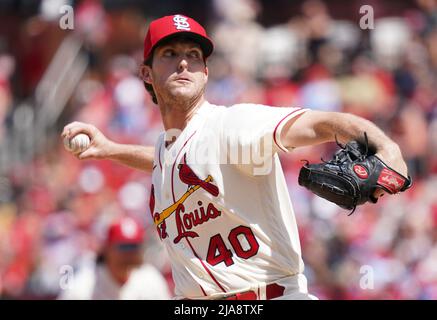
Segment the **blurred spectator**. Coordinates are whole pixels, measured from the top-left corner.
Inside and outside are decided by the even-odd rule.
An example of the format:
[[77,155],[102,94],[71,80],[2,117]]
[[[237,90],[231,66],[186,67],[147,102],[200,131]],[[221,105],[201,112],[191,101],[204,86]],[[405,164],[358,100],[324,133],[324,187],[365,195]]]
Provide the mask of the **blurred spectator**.
[[214,4],[216,11],[222,20],[216,25],[211,34],[215,44],[219,50],[230,64],[232,72],[237,74],[241,73],[245,78],[252,79],[256,76],[258,62],[261,57],[259,51],[253,48],[258,48],[264,37],[263,28],[255,19],[259,12],[260,7],[257,0],[215,0]]
[[73,277],[61,293],[58,299],[127,300],[152,300],[169,299],[170,296],[166,281],[155,267],[149,264],[145,264],[143,260],[143,251],[144,231],[142,227],[135,219],[126,216],[119,219],[110,225],[108,229],[104,245],[95,265],[86,265],[83,269],[79,269],[78,274]]
[[409,41],[411,37],[411,33],[409,28],[404,20],[400,18],[383,18],[376,21],[375,29],[372,30],[371,35],[371,42],[375,57],[379,64],[385,67],[394,68],[399,65],[400,59],[406,51]]
[[319,64],[314,64],[305,71],[304,78],[304,82],[302,85],[300,92],[300,105],[310,105],[312,109],[324,111],[340,111],[342,103],[340,94],[341,92],[339,86],[332,77],[329,71],[323,66]]
[[6,117],[10,110],[8,110],[12,107],[13,97],[11,90],[10,78],[14,72],[15,66],[15,61],[14,57],[4,52],[2,46],[6,46],[5,45],[3,40],[0,35],[0,144],[4,138],[6,126]]
[[318,62],[317,58],[319,49],[328,39],[330,30],[332,26],[332,19],[330,15],[329,11],[326,5],[323,1],[317,0],[305,0],[302,5],[303,21],[303,25],[305,26],[308,42],[308,51],[313,62]]

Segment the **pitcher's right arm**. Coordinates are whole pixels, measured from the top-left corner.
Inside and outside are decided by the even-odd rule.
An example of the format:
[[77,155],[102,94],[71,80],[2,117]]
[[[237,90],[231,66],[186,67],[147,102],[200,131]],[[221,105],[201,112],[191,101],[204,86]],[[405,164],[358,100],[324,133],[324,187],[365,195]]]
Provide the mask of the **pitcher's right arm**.
[[64,127],[61,137],[69,139],[80,133],[85,133],[91,138],[91,145],[84,151],[75,155],[78,159],[108,159],[123,164],[132,168],[137,169],[151,173],[153,165],[154,153],[154,147],[152,146],[131,145],[127,144],[120,144],[113,141],[104,136],[102,132],[93,125],[80,122],[72,122]]

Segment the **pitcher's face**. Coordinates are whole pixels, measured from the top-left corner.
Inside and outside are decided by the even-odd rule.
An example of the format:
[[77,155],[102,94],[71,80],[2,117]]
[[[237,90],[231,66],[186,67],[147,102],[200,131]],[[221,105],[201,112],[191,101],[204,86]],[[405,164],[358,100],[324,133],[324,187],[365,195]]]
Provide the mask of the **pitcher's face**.
[[205,64],[203,53],[199,45],[192,41],[178,41],[176,40],[157,47],[154,52],[152,67],[148,67],[148,73],[144,80],[152,85],[158,100],[161,98],[182,101],[191,101],[196,99],[203,95],[208,77],[208,70]]

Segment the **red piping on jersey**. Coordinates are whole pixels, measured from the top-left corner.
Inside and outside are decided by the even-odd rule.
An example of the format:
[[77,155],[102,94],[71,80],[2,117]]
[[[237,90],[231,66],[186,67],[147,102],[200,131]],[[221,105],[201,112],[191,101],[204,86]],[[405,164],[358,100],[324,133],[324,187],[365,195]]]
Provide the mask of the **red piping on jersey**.
[[172,167],[171,182],[171,186],[172,192],[173,202],[177,202],[176,201],[174,193],[174,182],[173,184],[174,173],[175,165],[180,154],[183,149],[188,142],[193,136],[197,131],[194,131],[192,135],[187,139],[179,151],[175,159]]
[[202,286],[199,284],[201,290],[204,295],[204,296],[208,296],[207,295]]
[[159,163],[161,171],[162,171],[161,155],[162,144],[161,144],[159,148],[158,159],[159,159]]
[[276,132],[281,123],[288,117],[294,113],[298,111],[302,110],[302,108],[298,108],[285,116],[284,118],[279,121],[274,130],[273,134],[273,138],[275,143],[280,149],[284,151],[288,151],[279,145],[276,139]]
[[190,247],[192,251],[195,256],[200,262],[204,268],[210,276],[212,279],[223,292],[226,293],[226,291],[222,286],[216,279],[208,268],[204,263],[199,257],[188,239],[187,237],[186,240]]
[[[199,260],[203,267],[210,276],[212,279],[223,292],[226,293],[225,289],[222,286],[215,278],[211,272],[208,268],[200,258],[192,246],[188,239],[189,238],[186,238],[187,242],[196,258]],[[171,184],[172,191],[173,201],[176,202],[174,192],[174,171],[175,165],[180,154],[184,147],[197,131],[195,131],[185,142],[179,151],[174,162],[172,167]],[[206,297],[206,295],[202,287],[201,288]]]
[[[207,272],[216,284],[225,292],[226,292],[214,277],[210,271],[207,267],[199,257],[197,253],[192,246],[187,237],[186,240],[190,247],[192,251],[192,252],[198,260],[199,260],[203,267]],[[207,295],[202,286],[199,284],[200,287],[205,297]],[[185,231],[185,230],[183,226],[182,226],[184,233]]]

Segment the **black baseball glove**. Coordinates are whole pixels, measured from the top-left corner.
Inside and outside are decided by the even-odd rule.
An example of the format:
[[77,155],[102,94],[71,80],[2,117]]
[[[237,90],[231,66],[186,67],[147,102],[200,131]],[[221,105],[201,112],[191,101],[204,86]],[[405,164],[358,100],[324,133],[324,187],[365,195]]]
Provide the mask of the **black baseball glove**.
[[331,160],[325,162],[322,158],[323,163],[311,164],[308,163],[301,168],[299,175],[298,181],[300,185],[305,187],[317,195],[334,203],[345,209],[352,210],[351,215],[355,210],[357,205],[361,205],[368,201],[373,203],[377,203],[377,198],[374,197],[374,193],[377,189],[381,189],[391,194],[394,194],[405,190],[411,187],[412,181],[410,177],[406,177],[391,168],[375,155],[375,149],[369,147],[366,133],[364,142],[352,141],[343,146],[337,142],[341,149],[336,152]]

